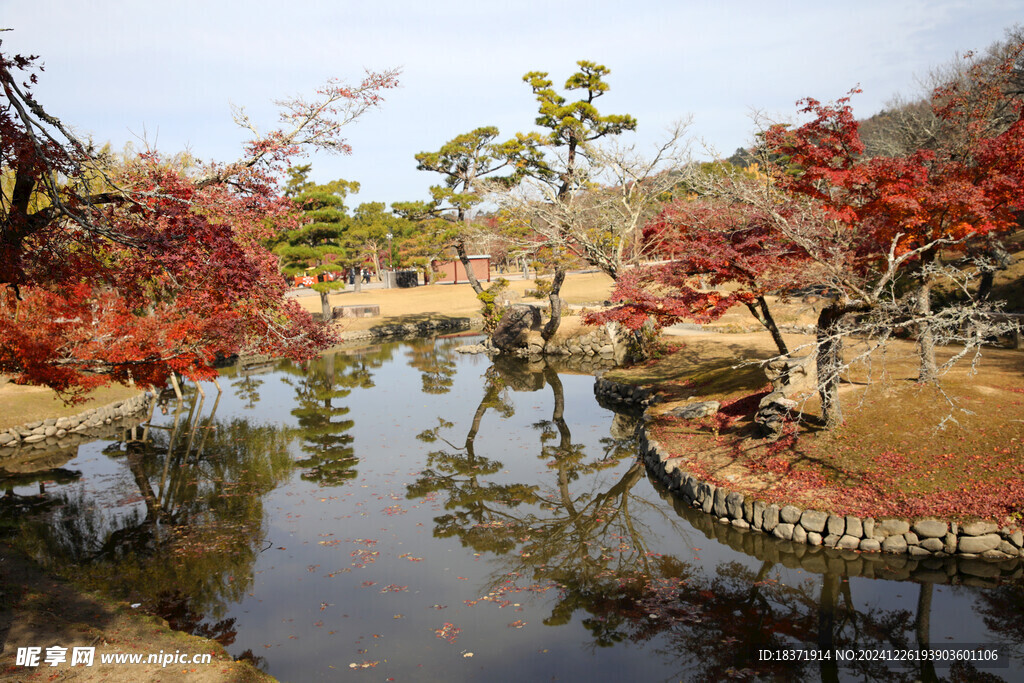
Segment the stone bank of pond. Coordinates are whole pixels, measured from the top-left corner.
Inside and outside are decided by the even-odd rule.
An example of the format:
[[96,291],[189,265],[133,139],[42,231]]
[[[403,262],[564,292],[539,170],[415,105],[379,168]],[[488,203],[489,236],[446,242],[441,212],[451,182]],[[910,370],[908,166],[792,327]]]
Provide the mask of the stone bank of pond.
[[[326,356],[304,367],[283,363],[254,372],[237,368],[226,371],[224,395],[159,409],[145,440],[86,444],[64,468],[81,474],[45,488],[45,500],[7,536],[51,569],[134,602],[180,629],[219,640],[235,657],[246,657],[282,681],[330,680],[361,676],[381,680],[773,680],[969,680],[983,670],[990,680],[1019,680],[1024,667],[1024,587],[1018,567],[937,565],[925,574],[882,563],[867,571],[858,557],[725,530],[695,511],[676,506],[638,461],[632,419],[601,408],[593,397],[593,376],[548,365],[492,361],[454,353],[466,338],[391,343]],[[765,661],[759,652],[818,648],[916,650],[922,641],[942,647],[982,643],[998,649],[1000,667],[980,669],[984,662],[945,666],[916,661],[909,669],[878,661]]]

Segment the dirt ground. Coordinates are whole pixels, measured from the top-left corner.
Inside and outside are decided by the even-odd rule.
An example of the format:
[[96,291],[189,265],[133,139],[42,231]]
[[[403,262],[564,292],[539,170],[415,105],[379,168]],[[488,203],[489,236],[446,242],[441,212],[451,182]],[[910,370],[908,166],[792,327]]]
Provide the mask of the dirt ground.
[[[406,289],[369,289],[358,293],[348,290],[329,295],[331,306],[380,305],[380,317],[347,319],[338,322],[344,330],[364,330],[388,322],[394,318],[417,318],[458,317],[475,318],[480,316],[480,304],[469,284],[437,284]],[[568,275],[561,291],[562,298],[570,305],[596,305],[608,298],[611,292],[612,280],[602,272],[572,273]],[[530,302],[546,301],[525,296],[525,291],[537,288],[534,280],[510,279],[508,288],[515,300]],[[317,295],[298,297],[299,304],[311,312],[321,311],[320,299]]]
[[[79,683],[106,681],[117,683],[186,681],[196,683],[274,681],[247,662],[235,662],[216,642],[171,630],[163,620],[137,613],[128,604],[113,602],[103,597],[79,590],[47,577],[19,554],[0,543],[0,681],[72,681]],[[103,654],[140,653],[145,658],[152,654],[179,653],[190,656],[211,653],[212,661],[206,664],[104,664],[99,660]],[[18,648],[41,647],[40,666],[28,667],[17,664]],[[74,647],[95,648],[93,666],[69,665]],[[45,662],[47,649],[54,646],[67,648],[65,662],[52,667]]]

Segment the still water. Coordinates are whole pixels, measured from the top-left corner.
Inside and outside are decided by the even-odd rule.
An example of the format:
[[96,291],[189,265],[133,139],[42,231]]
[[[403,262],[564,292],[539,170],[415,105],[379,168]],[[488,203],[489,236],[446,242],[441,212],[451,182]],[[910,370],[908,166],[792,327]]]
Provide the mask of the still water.
[[[599,406],[593,397],[593,376],[541,364],[509,362],[494,367],[486,357],[455,354],[466,338],[400,342],[329,355],[302,367],[285,362],[261,368],[225,370],[220,398],[212,387],[155,411],[149,428],[118,441],[87,443],[45,488],[46,504],[9,535],[46,565],[167,618],[174,627],[219,640],[235,657],[245,657],[283,681],[354,679],[410,681],[601,680],[1021,680],[1024,635],[1024,585],[1017,565],[909,567],[793,545],[720,525],[675,503],[637,462],[632,419]],[[905,668],[881,661],[781,661],[824,646],[860,652],[914,650],[922,643],[998,647],[999,668],[917,662]],[[39,495],[39,483],[17,482],[7,491]]]

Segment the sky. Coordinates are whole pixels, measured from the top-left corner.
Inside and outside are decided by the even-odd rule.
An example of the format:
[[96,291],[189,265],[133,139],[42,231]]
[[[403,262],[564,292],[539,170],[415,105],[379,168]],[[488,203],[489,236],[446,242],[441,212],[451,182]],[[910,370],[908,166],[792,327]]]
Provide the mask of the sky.
[[895,95],[917,96],[928,71],[969,50],[982,51],[1024,17],[1023,0],[861,0],[846,3],[727,0],[592,0],[588,2],[480,0],[292,0],[288,2],[217,0],[161,2],[142,0],[0,0],[0,49],[6,54],[36,54],[46,67],[34,94],[49,112],[96,142],[154,148],[167,155],[187,150],[203,161],[237,159],[247,135],[232,122],[232,106],[242,106],[262,131],[277,126],[275,100],[311,94],[331,77],[357,83],[367,70],[402,69],[400,89],[387,92],[385,104],[354,122],[346,133],[352,155],[311,154],[312,178],[320,183],[339,178],[360,182],[361,190],[349,203],[424,200],[440,176],[416,169],[415,153],[435,150],[455,136],[484,125],[498,126],[503,137],[535,129],[536,101],[521,76],[529,71],[546,71],[559,87],[583,58],[608,66],[610,90],[596,102],[601,113],[631,113],[640,123],[627,142],[652,149],[673,122],[693,117],[689,131],[698,156],[727,155],[752,141],[756,118],[793,119],[798,99],[836,100],[858,85],[864,91],[852,100],[856,116],[864,118],[880,110]]

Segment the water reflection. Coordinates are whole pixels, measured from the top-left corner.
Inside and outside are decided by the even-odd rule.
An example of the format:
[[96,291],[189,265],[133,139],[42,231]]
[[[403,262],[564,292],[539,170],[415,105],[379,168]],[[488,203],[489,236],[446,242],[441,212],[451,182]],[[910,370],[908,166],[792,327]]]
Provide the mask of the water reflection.
[[[189,394],[147,425],[60,471],[6,480],[0,511],[12,540],[54,571],[63,572],[166,617],[173,626],[219,640],[284,679],[327,678],[364,655],[370,643],[402,644],[376,658],[385,677],[442,678],[470,651],[474,668],[457,674],[466,680],[535,677],[596,678],[619,667],[644,680],[1011,680],[1021,668],[1024,604],[1020,562],[866,555],[800,545],[724,525],[678,501],[647,476],[636,456],[635,418],[598,409],[590,393],[592,380],[544,363],[459,357],[456,339],[379,345],[356,352],[331,354],[306,364],[226,370],[235,392],[223,399]],[[900,670],[879,662],[761,661],[757,651],[799,648],[912,648],[968,640],[1003,641],[1001,655],[1014,658],[1010,669],[936,668],[925,662]],[[438,626],[467,624],[459,650],[438,639]],[[536,640],[558,660],[526,657]]]
[[121,463],[130,475],[131,490],[116,486],[99,493],[72,486],[47,495],[51,506],[46,517],[34,516],[22,524],[15,542],[51,571],[72,573],[86,584],[133,602],[142,602],[151,611],[167,618],[173,627],[214,638],[227,645],[235,641],[234,619],[223,619],[228,607],[251,589],[254,563],[264,543],[263,495],[289,477],[295,465],[287,447],[292,435],[277,426],[251,424],[243,419],[215,419],[217,403],[204,415],[204,398],[192,395],[187,405],[177,404],[169,427],[149,426],[144,438],[114,442],[102,451],[106,457]]
[[390,358],[390,353],[378,348],[376,353],[370,351],[356,355],[331,353],[300,365],[283,362],[280,368],[291,376],[284,381],[295,389],[295,406],[290,413],[298,418],[298,426],[292,434],[299,439],[304,457],[296,461],[297,466],[304,468],[302,478],[326,486],[337,486],[357,476],[356,466],[358,462],[352,445],[354,437],[349,433],[355,422],[346,417],[351,409],[342,403],[355,388],[368,389],[373,387],[372,372]]

